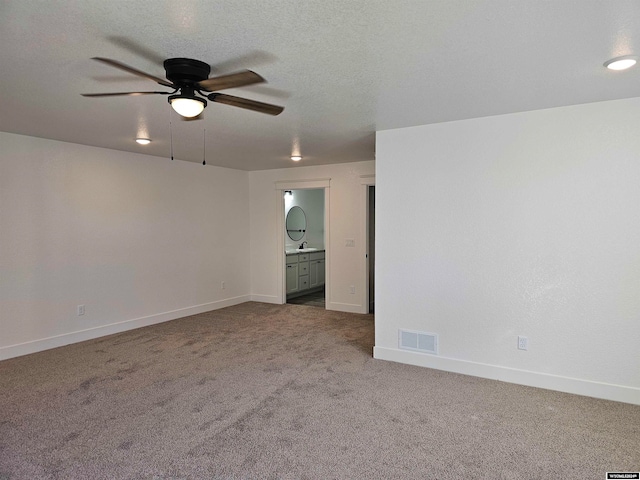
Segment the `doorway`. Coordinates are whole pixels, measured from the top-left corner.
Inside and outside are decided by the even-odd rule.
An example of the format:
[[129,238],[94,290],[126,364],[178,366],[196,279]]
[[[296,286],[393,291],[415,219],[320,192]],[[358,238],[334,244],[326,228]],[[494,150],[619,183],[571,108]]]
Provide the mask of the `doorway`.
[[368,304],[369,302],[368,312],[373,314],[375,309],[375,185],[368,185],[367,218],[367,243],[368,277]]
[[326,308],[325,287],[326,272],[325,225],[325,189],[293,189],[284,191],[284,217],[285,233],[284,237],[285,263],[285,287],[286,303],[299,304],[317,307]]

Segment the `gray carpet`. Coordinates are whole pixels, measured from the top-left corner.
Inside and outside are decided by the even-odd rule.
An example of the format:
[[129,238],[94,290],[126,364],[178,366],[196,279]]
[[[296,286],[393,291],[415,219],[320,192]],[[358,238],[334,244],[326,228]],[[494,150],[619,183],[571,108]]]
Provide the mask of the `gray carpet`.
[[103,338],[0,362],[0,479],[80,478],[85,479],[191,479],[202,478],[225,479],[478,479],[605,478],[605,471],[640,471],[640,407],[498,382],[372,359],[373,316],[332,312],[303,305],[271,305],[252,302]]

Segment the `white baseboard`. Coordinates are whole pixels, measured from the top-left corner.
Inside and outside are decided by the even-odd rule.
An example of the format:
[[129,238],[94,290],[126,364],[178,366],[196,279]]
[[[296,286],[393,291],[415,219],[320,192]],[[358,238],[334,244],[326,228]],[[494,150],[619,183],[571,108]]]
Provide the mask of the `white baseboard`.
[[[333,302],[326,302],[325,310],[339,311],[343,312],[360,314],[363,313],[363,309],[362,305],[356,304],[352,304]],[[258,302],[276,304],[282,304],[281,300],[276,296],[266,295],[252,294],[249,300]]]
[[617,385],[559,376],[461,360],[390,348],[375,346],[374,351],[374,358],[468,375],[534,387],[633,404],[640,405],[640,388]]
[[250,301],[265,303],[278,304],[282,304],[282,303],[278,296],[253,294],[250,297]]
[[249,294],[222,300],[161,313],[87,329],[67,333],[8,346],[0,347],[0,360],[2,360],[38,352],[100,337],[177,319],[250,301]]
[[360,314],[364,313],[368,313],[362,305],[358,304],[352,304],[336,302],[326,302],[326,310],[339,311],[343,312]]

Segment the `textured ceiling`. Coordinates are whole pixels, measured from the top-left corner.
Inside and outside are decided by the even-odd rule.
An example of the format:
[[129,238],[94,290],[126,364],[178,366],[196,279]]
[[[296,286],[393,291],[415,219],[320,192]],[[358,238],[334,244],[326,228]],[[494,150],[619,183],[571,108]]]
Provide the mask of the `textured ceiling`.
[[[408,1],[344,0],[302,1],[298,0],[78,1],[3,0],[0,4],[0,131],[168,157],[170,152],[170,108],[164,96],[144,96],[89,99],[79,93],[163,89],[159,85],[91,60],[95,55],[114,59],[163,78],[162,60],[172,57],[191,57],[212,64],[213,75],[251,68],[266,78],[269,84],[226,90],[231,94],[285,106],[285,112],[274,117],[210,102],[203,120],[183,122],[172,116],[174,157],[200,163],[205,152],[207,164],[251,170],[369,160],[374,158],[375,131],[416,125],[598,101],[640,96],[640,66],[625,72],[610,72],[601,63],[614,56],[640,53],[640,2],[633,0],[424,0]],[[154,142],[143,148],[132,141],[138,135],[149,136]],[[287,158],[298,148],[304,159],[296,165]]]

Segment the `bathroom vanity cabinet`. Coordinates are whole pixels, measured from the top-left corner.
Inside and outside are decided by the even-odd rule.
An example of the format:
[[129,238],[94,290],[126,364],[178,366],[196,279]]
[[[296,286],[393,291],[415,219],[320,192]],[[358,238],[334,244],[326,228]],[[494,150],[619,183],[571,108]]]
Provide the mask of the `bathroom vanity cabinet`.
[[298,255],[286,255],[286,291],[287,295],[294,293],[299,291]]
[[324,251],[320,252],[315,252],[310,254],[309,267],[309,288],[313,288],[320,287],[324,286],[325,282],[325,252]]
[[290,298],[308,293],[314,290],[322,288],[325,283],[325,250],[321,250],[310,253],[286,254],[286,289],[287,297]]

